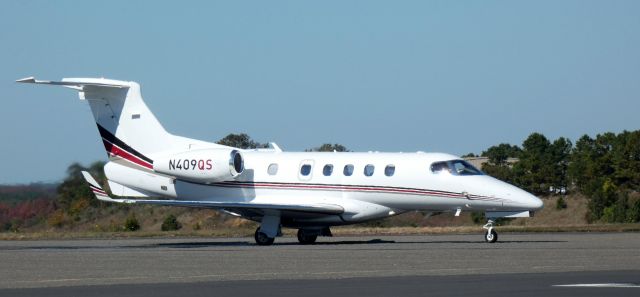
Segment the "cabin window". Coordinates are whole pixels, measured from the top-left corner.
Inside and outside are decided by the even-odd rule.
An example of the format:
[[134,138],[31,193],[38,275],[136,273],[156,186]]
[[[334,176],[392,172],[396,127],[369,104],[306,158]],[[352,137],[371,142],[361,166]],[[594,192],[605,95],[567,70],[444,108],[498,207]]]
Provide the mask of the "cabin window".
[[375,166],[371,164],[369,164],[364,167],[364,175],[367,176],[372,176],[374,172]]
[[302,166],[301,167],[300,172],[302,176],[308,176],[311,172],[311,166],[310,164],[306,164]]
[[323,168],[323,175],[326,176],[331,176],[331,175],[333,171],[333,165],[331,164],[326,164]]
[[393,176],[395,172],[395,165],[390,165],[392,164],[385,166],[385,170],[384,172],[386,176]]
[[351,176],[353,174],[354,170],[354,166],[350,164],[344,166],[343,173],[346,176]]
[[273,163],[268,166],[268,174],[271,175],[276,175],[278,171],[278,164],[274,163]]

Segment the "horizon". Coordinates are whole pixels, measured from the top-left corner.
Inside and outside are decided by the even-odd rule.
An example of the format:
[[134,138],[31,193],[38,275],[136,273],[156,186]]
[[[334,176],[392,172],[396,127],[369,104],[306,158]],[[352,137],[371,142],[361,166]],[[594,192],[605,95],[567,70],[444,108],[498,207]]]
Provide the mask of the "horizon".
[[[44,181],[32,181],[16,183],[0,183],[0,186],[33,186],[44,185],[42,186],[58,185],[64,181],[64,176],[58,180]],[[472,157],[463,157],[464,154],[458,155],[461,158],[465,159],[484,158],[489,158],[481,154],[491,147],[491,146],[477,152],[467,152],[477,155]],[[419,152],[428,153],[445,153],[447,152],[426,151],[422,151],[404,152],[374,151],[377,153],[415,153]],[[594,139],[598,136],[603,134],[610,133],[620,134],[619,133],[638,131],[636,130],[624,130],[618,133],[614,132],[606,132],[600,133],[596,135],[591,135],[585,134],[579,137],[588,136]],[[84,167],[88,167],[92,164],[96,162],[108,162],[108,160],[95,160],[85,164],[83,163],[77,163]],[[356,151],[348,150],[343,153],[367,153],[371,151]],[[571,142],[572,147],[575,147],[575,141],[577,140],[566,138]],[[515,145],[522,149],[522,143],[517,144],[509,143],[511,145]],[[303,151],[284,151],[287,152],[313,152],[311,151],[301,150]],[[546,138],[552,143],[556,139]],[[72,165],[74,163],[70,163],[65,169]],[[497,143],[492,146],[496,146],[502,143]],[[334,143],[325,143],[328,144],[336,144]],[[527,138],[525,137],[522,141],[523,141]],[[531,133],[537,133],[536,131]],[[341,153],[340,151],[335,153]]]

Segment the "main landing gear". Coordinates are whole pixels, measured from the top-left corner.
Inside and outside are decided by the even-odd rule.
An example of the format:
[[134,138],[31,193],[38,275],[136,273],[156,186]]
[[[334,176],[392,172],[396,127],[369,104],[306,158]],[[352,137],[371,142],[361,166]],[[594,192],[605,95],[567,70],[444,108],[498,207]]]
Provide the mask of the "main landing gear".
[[315,243],[316,239],[317,239],[318,235],[300,228],[297,233],[297,237],[300,244],[307,245]]
[[483,229],[487,230],[485,233],[484,237],[486,242],[489,243],[495,243],[498,239],[498,235],[493,226],[494,222],[493,220],[489,219],[487,223],[483,227]]
[[[331,230],[328,227],[320,229],[299,229],[297,233],[297,238],[300,244],[305,245],[315,244],[318,236],[332,236]],[[255,232],[254,237],[256,244],[263,246],[273,245],[275,236],[281,236],[279,229],[273,236],[270,236],[265,232],[262,227],[258,227]]]
[[264,246],[273,245],[275,237],[281,234],[280,225],[280,216],[277,214],[265,214],[262,219],[260,227],[256,229],[254,236],[255,240],[258,245]]
[[270,237],[266,234],[267,233],[261,232],[260,228],[257,228],[255,232],[254,236],[256,243],[257,244],[263,246],[271,245],[274,243],[274,239],[276,238]]
[[324,236],[331,237],[332,235],[331,231],[329,227],[314,227],[310,228],[299,229],[297,233],[297,237],[300,244],[306,245],[313,244],[316,242],[318,236]]
[[[260,226],[255,232],[254,237],[256,244],[262,246],[268,246],[273,244],[275,237],[282,235],[281,230],[281,223],[279,213],[267,213],[262,218]],[[316,242],[318,236],[333,236],[329,228],[330,227],[314,227],[299,228],[297,236],[299,242],[304,245],[313,244]]]

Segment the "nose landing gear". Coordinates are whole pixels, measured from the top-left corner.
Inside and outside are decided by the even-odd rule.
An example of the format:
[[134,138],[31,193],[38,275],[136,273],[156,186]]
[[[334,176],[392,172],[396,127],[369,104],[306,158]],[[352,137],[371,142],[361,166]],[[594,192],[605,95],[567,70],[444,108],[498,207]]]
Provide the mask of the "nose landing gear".
[[487,223],[483,227],[483,229],[487,230],[484,237],[486,242],[489,243],[495,243],[498,239],[498,235],[493,226],[494,222],[493,220],[489,219]]

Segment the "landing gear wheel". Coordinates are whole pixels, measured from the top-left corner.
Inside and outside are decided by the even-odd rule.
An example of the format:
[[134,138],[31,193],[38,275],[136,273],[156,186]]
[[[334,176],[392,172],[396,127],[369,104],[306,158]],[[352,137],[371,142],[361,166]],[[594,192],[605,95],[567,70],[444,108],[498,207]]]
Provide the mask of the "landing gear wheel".
[[485,241],[488,243],[494,243],[496,242],[498,238],[498,234],[497,233],[494,229],[494,221],[490,219],[489,219],[487,223],[483,226],[483,229],[487,230],[485,233]]
[[268,237],[265,233],[261,232],[259,227],[255,232],[255,233],[254,237],[257,244],[262,246],[266,246],[271,245],[274,243],[274,238],[272,238]]
[[485,232],[485,241],[488,243],[495,243],[498,239],[498,235],[496,231],[492,229],[491,229]]
[[299,229],[297,233],[297,237],[300,244],[306,245],[315,243],[316,239],[317,239],[317,235],[310,235],[302,229]]

